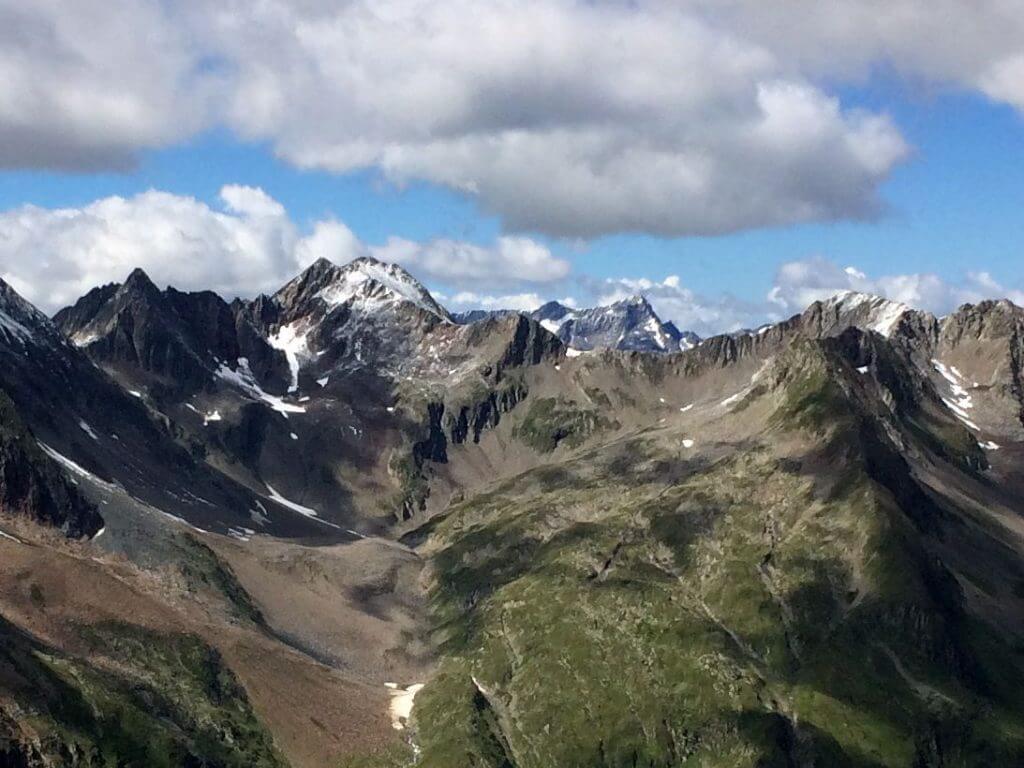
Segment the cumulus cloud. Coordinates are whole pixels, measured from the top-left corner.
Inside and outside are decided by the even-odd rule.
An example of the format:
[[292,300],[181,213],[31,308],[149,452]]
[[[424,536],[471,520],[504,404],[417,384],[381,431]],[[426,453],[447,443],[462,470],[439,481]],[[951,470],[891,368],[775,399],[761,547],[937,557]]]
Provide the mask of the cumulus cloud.
[[130,166],[140,148],[165,146],[195,133],[208,123],[218,80],[210,66],[203,68],[204,58],[186,27],[166,13],[165,4],[154,0],[110,0],[101,7],[73,0],[24,3],[20,0],[0,0],[0,70],[4,81],[0,99],[0,168],[40,168],[81,171]]
[[566,277],[570,270],[569,262],[555,257],[546,246],[524,237],[499,237],[493,246],[485,248],[469,242],[443,239],[420,243],[400,238],[390,238],[384,245],[369,249],[375,258],[400,264],[426,279],[436,279],[447,283],[466,284],[507,285],[528,282],[540,283],[557,281]]
[[273,1],[230,5],[234,12],[215,14],[209,37],[235,65],[226,119],[242,136],[272,142],[279,154],[300,166],[346,172],[373,167],[396,184],[419,178],[466,192],[501,217],[507,229],[583,238],[626,230],[666,235],[717,234],[752,227],[875,215],[881,209],[875,190],[891,169],[907,156],[907,145],[885,114],[850,111],[800,73],[781,67],[774,51],[712,24],[697,9],[640,3],[510,0],[482,3],[465,0],[356,0],[342,5]]
[[448,307],[460,310],[482,309],[487,310],[513,310],[523,312],[531,312],[546,302],[539,294],[531,292],[518,294],[498,295],[481,294],[470,291],[463,291],[450,296],[442,296],[441,300],[445,301]]
[[864,81],[882,66],[908,82],[971,90],[1023,110],[1024,15],[1011,0],[892,0],[880,3],[729,0],[492,0],[349,0],[343,3],[299,0],[161,2],[157,0],[110,0],[100,16],[86,3],[58,0],[33,3],[0,0],[0,60],[5,82],[0,102],[0,167],[123,168],[141,148],[165,146],[206,129],[225,126],[244,139],[265,141],[293,164],[343,172],[373,168],[397,184],[416,179],[446,185],[476,198],[511,230],[586,237],[628,230],[670,235],[712,234],[795,222],[869,217],[879,212],[878,186],[909,151],[897,127],[884,113],[851,109],[836,97],[842,84]]
[[228,297],[272,291],[321,256],[341,264],[364,254],[403,264],[423,278],[464,289],[482,283],[489,274],[491,286],[517,286],[550,282],[564,277],[570,266],[542,245],[526,238],[500,238],[491,246],[448,240],[423,243],[392,240],[380,247],[364,243],[342,222],[332,219],[316,222],[308,234],[301,233],[282,205],[260,188],[228,185],[221,189],[219,208],[195,199],[152,190],[129,198],[107,197],[80,208],[54,209],[26,206],[0,213],[0,276],[41,308],[51,311],[72,302],[95,286],[123,280],[131,269],[142,266],[158,284],[172,284],[181,289],[212,289]]
[[873,277],[854,267],[842,267],[826,258],[816,257],[810,259],[788,262],[780,266],[775,277],[774,284],[768,295],[768,301],[779,312],[787,314],[801,311],[813,301],[824,299],[842,291],[851,290],[874,294],[940,315],[946,314],[963,303],[975,303],[984,299],[1006,298],[1024,306],[1024,292],[1003,286],[987,272],[967,272],[959,282],[951,282],[931,273],[892,274]]

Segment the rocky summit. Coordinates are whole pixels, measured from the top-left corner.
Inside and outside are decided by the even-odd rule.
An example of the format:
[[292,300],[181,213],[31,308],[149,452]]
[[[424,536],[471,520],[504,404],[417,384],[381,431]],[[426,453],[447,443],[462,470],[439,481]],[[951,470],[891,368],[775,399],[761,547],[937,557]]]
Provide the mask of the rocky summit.
[[228,302],[216,294],[157,287],[140,269],[47,318],[0,281],[0,766],[232,766],[490,768],[626,768],[821,766],[936,768],[1024,765],[1024,312],[1006,300],[965,305],[942,319],[877,296],[848,292],[817,302],[779,324],[701,339],[662,320],[643,296],[588,310],[550,303],[535,311],[450,314],[408,271],[363,257],[344,265],[318,260],[273,294]]

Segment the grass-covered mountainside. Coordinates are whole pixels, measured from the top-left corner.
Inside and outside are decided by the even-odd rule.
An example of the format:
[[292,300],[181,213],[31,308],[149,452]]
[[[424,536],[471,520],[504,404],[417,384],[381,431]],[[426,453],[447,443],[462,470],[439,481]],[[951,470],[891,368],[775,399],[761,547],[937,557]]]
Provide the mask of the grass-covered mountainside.
[[263,726],[257,721],[243,689],[217,652],[194,636],[148,631],[125,624],[101,624],[82,629],[81,640],[89,661],[44,647],[0,618],[0,674],[20,719],[12,721],[9,708],[0,719],[0,765],[139,766],[167,767],[198,766],[274,768],[283,764]]
[[[988,538],[971,518],[919,484],[903,456],[914,453],[951,473],[974,473],[981,453],[956,422],[933,415],[929,392],[887,392],[893,407],[879,406],[880,381],[857,370],[846,341],[798,343],[777,360],[727,418],[765,425],[755,436],[697,456],[671,427],[654,428],[521,475],[452,507],[434,526],[429,542],[436,638],[443,658],[435,678],[416,699],[415,728],[423,766],[563,767],[630,766],[1009,766],[1024,762],[1024,645],[972,613],[968,591],[986,582],[986,564],[955,575],[939,553],[946,537]],[[913,378],[891,355],[875,367],[906,382]]]

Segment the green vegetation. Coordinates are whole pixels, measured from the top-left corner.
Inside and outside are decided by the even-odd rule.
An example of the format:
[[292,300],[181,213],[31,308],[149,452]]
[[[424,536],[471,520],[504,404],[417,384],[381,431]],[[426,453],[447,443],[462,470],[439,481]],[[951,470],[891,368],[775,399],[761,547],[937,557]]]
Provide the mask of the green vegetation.
[[618,424],[604,417],[597,410],[580,407],[575,401],[558,398],[539,398],[531,402],[524,418],[515,428],[514,436],[528,446],[541,453],[548,453],[563,444],[573,448],[577,447],[592,434],[600,430],[615,429]]
[[[808,440],[808,460],[835,468],[805,473],[802,460],[776,457],[766,439],[708,467],[689,464],[673,455],[672,441],[638,440],[594,451],[571,461],[533,471],[456,505],[433,528],[435,637],[444,659],[438,675],[418,696],[412,718],[424,768],[547,768],[774,766],[979,766],[1020,764],[1024,758],[1024,694],[1007,680],[1024,680],[1024,655],[964,613],[955,579],[928,551],[920,533],[927,502],[908,470],[873,431],[873,417],[836,377],[826,356],[799,350],[777,389],[762,386],[754,396],[777,398],[772,429]],[[586,415],[558,400],[534,402],[516,435],[541,451],[589,429]]]
[[238,581],[228,565],[221,561],[211,549],[191,534],[181,533],[174,538],[180,555],[175,559],[176,565],[186,580],[187,587],[191,591],[212,590],[226,601],[235,617],[263,625],[264,618],[250,596]]
[[410,515],[424,508],[429,492],[429,486],[423,474],[411,455],[403,455],[399,450],[392,455],[389,465],[390,473],[397,479],[399,490],[388,508],[388,512],[398,510],[399,516],[403,514]]
[[[94,663],[53,652],[32,642],[10,626],[0,622],[0,671],[15,681],[14,699],[26,715],[26,722],[40,734],[40,754],[58,765],[73,757],[75,766],[127,766],[176,768],[183,765],[274,768],[283,765],[269,737],[255,717],[242,688],[215,651],[195,637],[155,632],[124,624],[106,624],[82,628],[81,634]],[[19,742],[14,733],[0,734],[0,741]]]

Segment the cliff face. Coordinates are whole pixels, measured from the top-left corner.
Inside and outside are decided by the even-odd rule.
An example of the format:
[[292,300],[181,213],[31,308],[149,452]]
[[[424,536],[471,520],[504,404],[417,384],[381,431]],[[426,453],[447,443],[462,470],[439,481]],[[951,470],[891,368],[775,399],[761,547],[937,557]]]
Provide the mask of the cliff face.
[[103,527],[103,520],[95,506],[86,500],[66,478],[54,461],[41,450],[18,416],[13,405],[7,396],[0,391],[0,511],[7,514],[25,517],[60,530],[69,538],[80,538],[93,535]]

